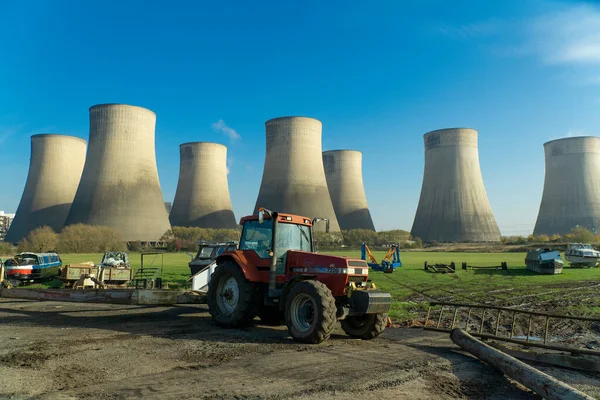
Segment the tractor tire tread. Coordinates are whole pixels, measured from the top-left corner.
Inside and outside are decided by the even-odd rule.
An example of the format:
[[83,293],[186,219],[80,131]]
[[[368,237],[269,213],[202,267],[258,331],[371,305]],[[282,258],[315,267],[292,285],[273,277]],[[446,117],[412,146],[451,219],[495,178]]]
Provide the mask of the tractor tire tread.
[[[247,280],[241,268],[233,261],[226,261],[218,265],[212,275],[208,285],[207,300],[208,308],[213,320],[218,325],[227,328],[237,328],[252,325],[254,318],[258,315],[260,303],[260,290],[259,286]],[[240,293],[239,306],[237,310],[229,316],[221,314],[217,305],[215,293],[220,276],[229,274],[235,277],[238,283]]]
[[369,314],[368,316],[371,320],[368,324],[358,329],[351,324],[350,321],[351,316],[346,319],[341,321],[341,326],[345,333],[352,337],[367,340],[372,340],[379,336],[386,328],[388,320],[388,313],[379,313],[377,314]]
[[[286,299],[286,304],[285,321],[289,331],[295,341],[312,344],[317,344],[329,339],[337,321],[337,309],[335,300],[329,288],[324,283],[317,281],[310,280],[297,283],[290,291]],[[289,314],[289,304],[297,290],[305,285],[306,289],[302,292],[312,291],[315,296],[317,301],[317,307],[319,302],[322,310],[319,314],[320,318],[312,331],[305,335],[299,335],[294,333],[294,329]],[[312,288],[308,289],[309,284]]]

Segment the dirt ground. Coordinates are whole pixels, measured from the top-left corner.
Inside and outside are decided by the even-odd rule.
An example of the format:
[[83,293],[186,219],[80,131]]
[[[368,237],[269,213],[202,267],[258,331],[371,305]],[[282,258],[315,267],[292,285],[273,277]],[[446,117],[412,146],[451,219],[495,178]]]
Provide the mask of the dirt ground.
[[[340,331],[322,345],[303,345],[292,342],[283,327],[276,328],[258,325],[244,330],[224,330],[212,324],[206,306],[149,307],[66,303],[0,299],[0,399],[131,399],[136,398],[179,399],[333,399],[360,398],[365,400],[451,398],[488,399],[534,399],[539,397],[476,359],[462,352],[445,335],[414,329],[389,329],[378,339],[371,341],[350,340]],[[600,374],[544,368],[546,372],[593,396],[600,397]]]

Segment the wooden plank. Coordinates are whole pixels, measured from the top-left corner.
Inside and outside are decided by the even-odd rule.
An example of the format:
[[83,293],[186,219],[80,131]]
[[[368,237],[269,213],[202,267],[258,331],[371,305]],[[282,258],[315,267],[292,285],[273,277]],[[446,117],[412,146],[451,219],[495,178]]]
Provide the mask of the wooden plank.
[[147,290],[117,289],[81,289],[77,290],[61,289],[30,289],[16,288],[10,289],[0,288],[0,297],[24,299],[43,301],[83,302],[92,303],[128,304],[151,305],[194,304],[201,304],[206,303],[206,296],[202,293],[192,292],[188,292],[181,290],[159,290],[161,289]]
[[517,381],[532,390],[545,399],[552,400],[592,400],[593,398],[582,392],[520,361],[515,358],[496,349],[478,340],[461,329],[455,328],[450,335],[453,342],[478,358],[482,361],[499,370],[509,377]]
[[587,356],[583,355],[577,356],[562,353],[540,352],[529,351],[513,349],[494,342],[490,342],[489,345],[509,355],[522,360],[544,364],[553,365],[568,368],[587,371],[600,372],[600,357],[596,356]]

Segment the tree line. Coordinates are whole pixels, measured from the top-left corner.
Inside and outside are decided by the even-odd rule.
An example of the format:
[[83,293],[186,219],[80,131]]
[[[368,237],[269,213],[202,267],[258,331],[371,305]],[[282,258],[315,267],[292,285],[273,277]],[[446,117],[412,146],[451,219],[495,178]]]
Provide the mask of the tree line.
[[[43,252],[55,250],[61,253],[96,253],[108,251],[143,251],[148,244],[137,242],[125,242],[119,232],[109,227],[76,224],[65,227],[59,234],[46,226],[33,230],[15,248],[8,243],[0,242],[0,254],[8,255],[18,251]],[[318,251],[338,250],[343,248],[358,249],[364,241],[373,249],[389,246],[393,243],[399,243],[402,249],[424,247],[421,239],[411,237],[409,232],[402,230],[393,230],[377,232],[369,230],[357,229],[338,232],[314,232],[314,241]],[[194,252],[198,249],[198,242],[216,242],[239,241],[241,231],[237,229],[216,229],[192,227],[172,227],[156,245],[167,251],[175,252],[179,251]],[[501,238],[501,245],[551,244],[579,242],[596,244],[600,243],[600,236],[582,227],[577,227],[562,236],[557,234],[551,235],[507,236]]]

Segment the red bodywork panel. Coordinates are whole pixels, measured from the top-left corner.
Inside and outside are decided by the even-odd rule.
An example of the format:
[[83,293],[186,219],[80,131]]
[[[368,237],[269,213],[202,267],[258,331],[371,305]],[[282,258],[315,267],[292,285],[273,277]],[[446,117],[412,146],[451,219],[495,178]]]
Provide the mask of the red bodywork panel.
[[[284,275],[276,275],[277,284],[282,284],[290,280],[295,275],[310,275],[327,286],[335,297],[346,295],[346,287],[350,276],[353,276],[352,280],[356,282],[367,281],[368,277],[368,266],[364,260],[299,251],[289,250],[287,254],[287,259]],[[247,279],[252,282],[269,283],[269,273],[270,259],[261,259],[253,250],[237,250],[232,252],[225,252],[219,258],[232,257],[242,269]]]

